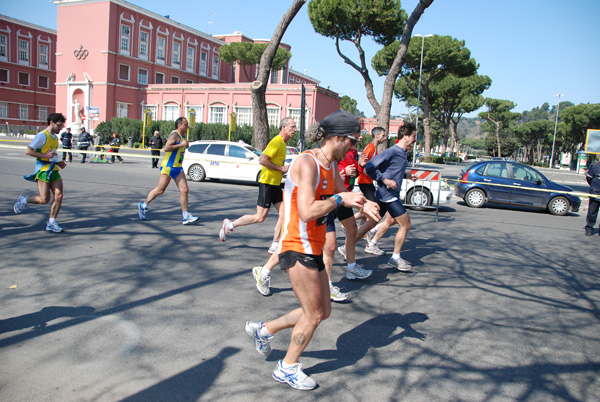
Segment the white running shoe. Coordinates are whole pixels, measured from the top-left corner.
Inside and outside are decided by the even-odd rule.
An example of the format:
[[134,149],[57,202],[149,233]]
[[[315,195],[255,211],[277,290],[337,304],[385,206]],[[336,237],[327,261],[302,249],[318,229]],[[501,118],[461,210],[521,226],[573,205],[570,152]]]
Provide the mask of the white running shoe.
[[262,295],[266,296],[270,295],[270,275],[265,279],[261,276],[261,272],[262,266],[257,266],[252,269],[252,273],[254,278],[256,282],[256,286],[258,290]]
[[138,205],[138,214],[141,220],[146,220],[146,214],[148,210],[147,205],[144,209],[144,206],[143,208],[144,202],[140,202]]
[[51,231],[57,233],[63,232],[63,229],[55,222],[51,222],[53,223],[48,222],[46,228],[47,231]]
[[274,336],[264,337],[260,334],[260,330],[265,323],[261,322],[247,321],[245,327],[247,335],[253,339],[255,347],[258,353],[268,358],[272,350],[270,345],[270,341]]
[[185,225],[192,223],[198,220],[199,219],[197,216],[193,216],[190,214],[189,214],[182,220],[182,224]]
[[348,259],[347,258],[347,255],[345,247],[345,245],[343,246],[339,246],[337,249],[339,253],[343,256],[344,260]]
[[365,248],[364,252],[371,254],[379,256],[385,255],[387,253],[386,252],[378,248],[377,244],[371,245],[372,244],[368,244]]
[[390,267],[396,268],[399,270],[397,271],[408,273],[413,272],[411,264],[407,261],[401,258],[395,260],[392,256],[387,263]]
[[278,246],[278,242],[273,242],[269,248],[268,250],[268,254],[272,255],[273,254],[277,251]]
[[341,292],[341,290],[336,286],[331,286],[330,289],[330,298],[331,300],[336,302],[340,302],[344,301],[348,299],[348,294],[346,293]]
[[222,242],[225,242],[228,235],[232,233],[233,229],[228,228],[231,223],[232,222],[228,219],[224,219],[222,225],[222,227],[219,233],[219,237]]
[[20,214],[27,205],[26,198],[27,200],[27,197],[21,194],[20,194],[17,199],[16,203],[14,205],[13,209],[15,213],[16,214]]
[[305,374],[302,370],[301,363],[297,363],[285,369],[282,366],[283,360],[279,360],[277,367],[273,373],[273,378],[280,383],[287,383],[292,387],[299,390],[311,390],[315,388],[317,384],[313,379]]
[[367,279],[372,274],[372,270],[365,270],[362,265],[357,263],[354,269],[350,270],[347,266],[346,271],[346,278],[350,280],[357,279]]

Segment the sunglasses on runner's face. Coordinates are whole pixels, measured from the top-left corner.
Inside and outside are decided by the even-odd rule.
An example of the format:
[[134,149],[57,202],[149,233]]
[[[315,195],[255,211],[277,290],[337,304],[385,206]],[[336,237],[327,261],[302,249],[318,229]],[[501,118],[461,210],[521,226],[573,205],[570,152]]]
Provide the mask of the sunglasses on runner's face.
[[340,136],[348,138],[351,140],[351,144],[354,146],[356,146],[358,143],[359,139],[353,136],[344,134],[345,135],[340,135]]

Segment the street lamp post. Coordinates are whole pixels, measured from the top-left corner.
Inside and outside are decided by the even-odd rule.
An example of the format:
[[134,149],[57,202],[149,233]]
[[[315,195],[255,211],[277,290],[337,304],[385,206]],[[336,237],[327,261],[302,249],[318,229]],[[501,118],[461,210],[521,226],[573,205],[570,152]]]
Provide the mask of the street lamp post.
[[[422,67],[423,61],[424,45],[424,41],[426,37],[431,37],[434,35],[432,34],[428,34],[424,36],[419,34],[416,34],[413,36],[417,37],[421,37],[422,39],[422,44],[419,75],[418,99],[417,104],[416,121],[416,125],[415,126],[418,134],[419,112],[420,103],[421,83]],[[413,150],[413,166],[415,165],[416,157],[416,152],[417,151]]]
[[558,94],[555,96],[558,96],[558,100],[556,116],[554,133],[552,151],[550,157],[550,163],[549,168],[552,168],[553,164],[553,159],[555,147],[555,143],[557,128],[558,119],[559,115],[560,103],[560,97],[564,95],[562,94]]

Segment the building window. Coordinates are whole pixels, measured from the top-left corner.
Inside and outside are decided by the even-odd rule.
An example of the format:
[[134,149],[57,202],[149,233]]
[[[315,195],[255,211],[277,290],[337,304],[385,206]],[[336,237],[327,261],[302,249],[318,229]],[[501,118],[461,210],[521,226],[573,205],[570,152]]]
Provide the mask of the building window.
[[129,81],[130,79],[130,66],[128,65],[120,64],[119,67],[119,79],[125,81]]
[[186,68],[186,70],[190,72],[194,72],[194,67],[195,49],[192,47],[188,46],[187,49]]
[[147,85],[148,83],[148,70],[142,69],[138,69],[138,84]]
[[131,29],[130,26],[125,25],[121,25],[120,48],[120,53],[123,54],[129,55],[130,53],[130,37],[131,37],[130,33]]
[[[301,117],[301,109],[297,108],[295,109],[289,109],[288,112],[288,116],[292,118],[296,123],[297,127],[298,125],[298,130],[300,129]],[[309,115],[310,115],[308,109],[305,109],[305,123],[304,127],[308,129]]]
[[158,37],[157,42],[157,63],[164,64],[165,62],[165,53],[166,39],[162,37]]
[[5,69],[0,69],[0,82],[8,83],[9,81],[9,70]]
[[0,34],[0,60],[4,61],[8,61],[8,39],[7,35]]
[[4,102],[0,102],[0,118],[8,118],[9,116],[8,111],[9,111],[8,107],[8,103]]
[[219,58],[217,54],[215,53],[213,54],[212,71],[212,78],[215,79],[219,79]]
[[236,72],[236,68],[237,62],[234,61],[231,65],[231,78],[230,82],[233,83],[235,83]]
[[49,87],[49,77],[40,75],[39,77],[38,75],[38,87],[44,89],[48,89]]
[[40,121],[46,122],[47,121],[48,113],[48,108],[46,107],[40,107],[42,106],[38,107],[38,111],[37,120]]
[[152,121],[156,121],[158,118],[158,113],[157,115],[158,109],[159,108],[155,105],[146,105],[142,107],[142,116],[145,109],[150,110],[152,117]]
[[177,42],[173,42],[173,46],[172,65],[177,68],[179,68],[180,64],[180,62],[181,44]]
[[165,105],[164,108],[164,113],[163,120],[172,121],[178,120],[177,119],[182,116],[180,116],[180,109],[179,105]]
[[28,73],[20,72],[18,74],[18,84],[24,86],[29,86],[30,84],[30,80],[29,82],[30,76]]
[[28,65],[29,63],[29,41],[21,39],[18,41],[19,45],[19,64],[24,64]]
[[176,76],[171,76],[171,83],[174,84],[179,84],[180,82],[180,77]]
[[236,124],[237,126],[248,125],[252,125],[252,108],[250,107],[236,107],[235,112],[236,110]]
[[194,84],[194,80],[188,79],[186,79],[186,84]]
[[278,127],[279,124],[281,119],[280,116],[280,109],[278,108],[267,108],[267,111],[269,126],[274,126]]
[[127,118],[128,116],[128,106],[130,106],[126,103],[123,103],[117,102],[117,116],[115,117],[122,118]]
[[149,36],[148,32],[142,31],[140,31],[140,37],[139,35],[140,40],[139,51],[139,58],[146,60],[148,60]]
[[48,69],[49,65],[48,64],[48,45],[40,45],[39,48],[39,67],[41,68]]
[[202,51],[200,57],[200,75],[206,76],[207,74],[207,61],[208,55],[206,52]]
[[19,104],[18,109],[18,118],[21,120],[28,120],[29,118],[29,105],[27,105]]
[[209,123],[217,123],[226,124],[227,122],[227,108],[224,106],[210,106],[209,121]]
[[189,115],[189,111],[193,109],[195,113],[195,123],[200,123],[202,120],[202,114],[203,106],[195,105],[187,105],[185,108],[186,113],[185,116],[187,119]]
[[277,70],[271,70],[271,84],[278,84],[279,82],[279,71]]
[[155,75],[155,84],[164,84],[164,74],[162,73],[158,73],[158,71]]

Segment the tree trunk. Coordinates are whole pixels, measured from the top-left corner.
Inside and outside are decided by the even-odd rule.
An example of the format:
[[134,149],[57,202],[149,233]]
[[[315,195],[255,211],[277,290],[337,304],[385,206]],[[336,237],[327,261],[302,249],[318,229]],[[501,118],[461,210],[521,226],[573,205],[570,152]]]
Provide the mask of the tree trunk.
[[405,60],[408,46],[412,35],[412,31],[414,27],[427,7],[431,5],[434,0],[420,0],[405,24],[398,52],[389,71],[385,81],[380,111],[377,114],[378,125],[389,131],[389,125],[391,108],[393,97],[393,89]]
[[496,156],[500,157],[502,156],[501,151],[500,132],[500,124],[498,123],[496,123],[496,136],[498,148],[498,155]]
[[255,140],[255,147],[262,150],[267,146],[269,139],[269,128],[266,105],[266,99],[265,95],[272,64],[274,58],[283,36],[289,25],[297,13],[307,1],[305,0],[295,0],[284,16],[276,29],[270,42],[262,55],[259,67],[259,73],[257,79],[251,84],[253,125]]

